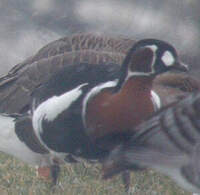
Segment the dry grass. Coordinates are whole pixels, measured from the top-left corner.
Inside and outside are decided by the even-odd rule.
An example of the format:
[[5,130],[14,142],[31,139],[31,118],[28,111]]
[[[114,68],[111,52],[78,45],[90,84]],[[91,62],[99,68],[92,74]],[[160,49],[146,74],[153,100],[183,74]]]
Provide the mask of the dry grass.
[[[0,154],[0,195],[51,195],[53,194],[60,195],[120,195],[125,194],[123,190],[123,186],[121,180],[119,176],[113,179],[108,181],[104,181],[101,179],[100,168],[98,165],[89,165],[85,166],[82,164],[73,165],[69,165],[63,166],[61,171],[61,175],[59,179],[59,185],[54,189],[51,188],[51,184],[40,179],[36,175],[35,169],[15,159],[3,154]],[[174,184],[175,183],[168,178],[163,176],[160,176],[152,171],[141,173],[136,173],[132,174],[132,192],[136,195],[190,195],[190,193],[185,192]]]

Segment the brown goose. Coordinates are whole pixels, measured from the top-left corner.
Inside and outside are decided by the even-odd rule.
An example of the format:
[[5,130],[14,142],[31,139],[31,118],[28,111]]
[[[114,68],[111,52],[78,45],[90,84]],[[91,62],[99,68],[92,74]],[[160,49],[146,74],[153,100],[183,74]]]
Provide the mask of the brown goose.
[[[49,78],[53,74],[65,65],[78,64],[85,62],[89,63],[98,64],[104,63],[109,64],[113,63],[116,64],[121,64],[128,51],[134,43],[134,40],[116,37],[103,36],[99,34],[85,33],[77,34],[65,37],[51,43],[39,50],[35,55],[30,57],[21,63],[13,67],[8,73],[8,74],[0,78],[0,112],[13,113],[23,113],[29,110],[31,99],[30,95],[34,89]],[[166,73],[155,79],[154,84],[155,91],[161,96],[162,104],[167,104],[180,98],[180,96],[184,96],[192,91],[199,90],[200,86],[200,81],[192,76],[181,74],[176,74]],[[170,91],[170,96],[166,95]]]
[[[1,78],[0,79],[0,112],[13,113],[24,113],[28,111],[30,107],[31,99],[31,94],[35,88],[41,84],[61,68],[66,65],[80,64],[85,62],[91,64],[120,64],[124,58],[128,50],[134,42],[133,40],[125,39],[114,38],[103,36],[96,34],[89,34],[78,34],[63,38],[59,40],[53,42],[49,44],[40,50],[33,56],[29,58],[23,62],[15,66],[10,70],[8,74]],[[48,170],[44,167],[38,169],[42,175],[47,174]],[[42,162],[47,161],[47,160],[40,157]],[[47,166],[44,162],[42,166]]]
[[113,38],[96,34],[78,34],[60,39],[49,44],[41,49],[33,56],[29,58],[21,63],[16,65],[8,73],[8,74],[0,78],[0,112],[14,113],[13,112],[21,113],[25,112],[29,110],[30,99],[30,95],[35,88],[49,78],[53,74],[61,68],[67,64],[68,65],[84,63],[84,62],[96,64],[107,63],[121,64],[121,63],[130,47],[132,46],[134,42],[133,40],[118,38]]
[[[133,40],[120,38],[112,38],[95,34],[78,34],[58,40],[42,48],[38,53],[11,69],[8,74],[0,79],[0,111],[10,113],[16,112],[21,113],[27,112],[29,110],[31,102],[31,95],[34,89],[50,78],[51,75],[60,70],[63,66],[76,64],[77,65],[86,62],[92,64],[121,64],[127,52],[134,42]],[[160,99],[166,104],[179,97],[179,91],[184,95],[191,91],[187,89],[184,91],[181,86],[174,85],[173,83],[177,83],[179,77],[177,73],[177,76],[161,76],[159,80],[155,82],[154,86],[159,95],[165,92],[168,94],[167,90],[178,90],[173,100],[169,98],[165,100],[167,96],[163,96],[164,100]],[[199,89],[198,82],[190,82],[193,78],[182,74],[181,78],[185,84],[185,78],[189,79],[190,88],[193,90]],[[167,82],[169,77],[174,78],[169,85]]]

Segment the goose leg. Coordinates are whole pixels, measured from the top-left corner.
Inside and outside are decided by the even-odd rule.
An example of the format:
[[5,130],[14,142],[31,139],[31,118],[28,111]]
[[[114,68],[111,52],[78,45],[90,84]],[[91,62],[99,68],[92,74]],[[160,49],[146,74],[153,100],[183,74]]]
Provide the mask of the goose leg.
[[130,172],[129,171],[125,171],[121,174],[123,185],[124,183],[125,192],[129,193],[127,192],[129,192],[130,184]]
[[59,164],[56,163],[50,167],[51,174],[52,180],[52,184],[55,185],[57,184],[58,177],[60,172],[60,168]]
[[51,178],[51,168],[47,166],[43,167],[36,167],[37,171],[37,173],[38,177],[39,177],[47,181]]

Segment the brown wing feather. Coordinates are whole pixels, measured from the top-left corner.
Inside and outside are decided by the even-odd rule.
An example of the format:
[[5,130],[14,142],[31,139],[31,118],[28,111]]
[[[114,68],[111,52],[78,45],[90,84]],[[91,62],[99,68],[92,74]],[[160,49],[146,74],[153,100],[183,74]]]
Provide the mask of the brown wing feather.
[[[114,63],[121,64],[122,61],[127,52],[134,43],[134,41],[130,39],[126,39],[118,37],[112,37],[91,33],[81,33],[65,37],[50,43],[41,49],[33,56],[12,68],[6,76],[0,78],[0,112],[6,112],[10,113],[15,112],[26,112],[31,101],[30,96],[35,87],[46,81],[49,77],[65,65],[72,64],[78,64],[84,62],[95,64],[105,64]],[[190,92],[200,89],[200,81],[192,76],[170,73],[161,75],[155,79],[153,89],[161,96],[161,100],[163,105],[176,101],[185,96]]]
[[167,105],[173,102],[178,101],[181,99],[182,99],[191,93],[200,90],[200,80],[192,75],[179,73],[171,73],[170,72],[157,76],[155,80],[154,79],[153,90],[157,92],[161,99],[162,105]]
[[74,51],[78,51],[91,49],[97,51],[119,52],[120,53],[126,54],[127,52],[134,43],[136,41],[129,39],[127,39],[119,37],[112,37],[99,34],[89,33],[80,33],[78,34],[74,34],[70,36],[67,36],[58,40],[52,42],[47,45],[41,49],[33,56],[29,58],[23,62],[17,65],[10,70],[9,73],[12,74],[16,72],[22,67],[29,65],[36,61],[53,56],[64,53]]
[[16,112],[25,112],[29,107],[30,101],[31,103],[30,95],[35,88],[37,86],[41,84],[62,67],[69,64],[78,64],[84,62],[93,64],[114,63],[121,64],[125,54],[132,45],[134,41],[129,39],[125,39],[117,37],[113,38],[108,36],[103,36],[99,34],[85,33],[80,33],[65,37],[50,43],[41,49],[33,56],[29,58],[23,62],[13,67],[6,76],[0,78],[0,112],[5,112],[9,113]]
[[79,51],[70,52],[54,56],[48,58],[42,59],[29,65],[30,66],[25,66],[18,70],[14,75],[10,74],[4,77],[0,83],[0,112],[4,112],[11,113],[15,112],[20,113],[25,112],[29,109],[29,105],[31,101],[31,94],[34,89],[39,85],[49,79],[49,77],[63,67],[69,65],[85,63],[96,64],[108,64],[112,63],[121,64],[122,60],[124,59],[124,55],[120,53],[106,52],[100,52],[89,50],[85,50]]

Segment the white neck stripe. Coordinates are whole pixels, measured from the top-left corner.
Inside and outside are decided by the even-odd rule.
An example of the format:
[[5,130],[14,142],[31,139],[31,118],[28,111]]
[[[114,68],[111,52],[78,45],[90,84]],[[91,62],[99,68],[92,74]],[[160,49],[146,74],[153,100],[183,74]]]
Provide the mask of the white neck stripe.
[[158,47],[155,45],[148,45],[150,46],[146,46],[146,48],[150,48],[154,53],[157,51]]
[[87,104],[91,98],[95,96],[99,93],[104,89],[106,88],[115,87],[117,85],[118,81],[118,79],[117,79],[113,81],[109,81],[105,83],[102,83],[96,86],[89,91],[86,95],[83,100],[83,104],[82,115],[83,122],[86,128],[86,123],[85,119],[86,113]]
[[141,72],[128,72],[128,75],[126,80],[128,80],[130,77],[135,76],[149,76],[155,72],[147,72],[149,73]]

